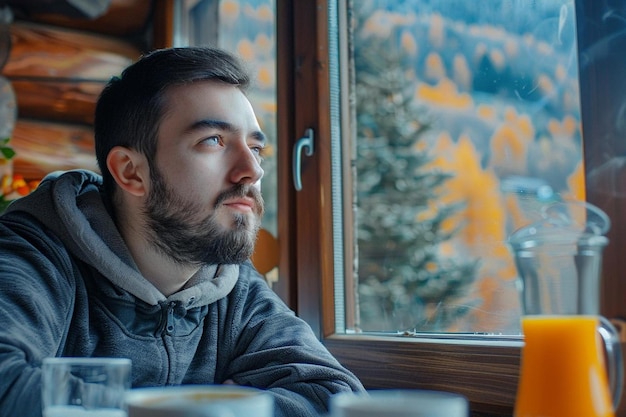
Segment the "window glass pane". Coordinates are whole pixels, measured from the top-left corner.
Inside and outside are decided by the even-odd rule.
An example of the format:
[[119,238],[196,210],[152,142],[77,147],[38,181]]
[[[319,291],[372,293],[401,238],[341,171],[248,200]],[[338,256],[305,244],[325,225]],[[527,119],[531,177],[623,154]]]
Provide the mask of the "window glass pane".
[[352,1],[348,12],[349,72],[343,91],[350,91],[353,146],[344,149],[354,169],[342,188],[353,195],[355,217],[346,221],[352,228],[353,272],[348,271],[346,327],[348,331],[484,333],[503,335],[519,333],[520,300],[516,287],[517,272],[506,239],[513,230],[539,218],[541,205],[563,199],[584,200],[584,188],[574,1],[434,0],[395,1],[391,0]]

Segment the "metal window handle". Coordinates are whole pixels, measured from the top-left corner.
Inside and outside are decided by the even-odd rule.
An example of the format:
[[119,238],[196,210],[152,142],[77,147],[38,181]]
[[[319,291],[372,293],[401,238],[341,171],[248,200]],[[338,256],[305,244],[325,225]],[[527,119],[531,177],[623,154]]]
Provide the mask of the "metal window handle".
[[302,151],[304,150],[306,156],[312,156],[314,151],[314,132],[312,128],[308,128],[305,132],[304,136],[298,139],[293,149],[293,161],[292,161],[294,188],[298,191],[302,190],[301,173],[301,165]]

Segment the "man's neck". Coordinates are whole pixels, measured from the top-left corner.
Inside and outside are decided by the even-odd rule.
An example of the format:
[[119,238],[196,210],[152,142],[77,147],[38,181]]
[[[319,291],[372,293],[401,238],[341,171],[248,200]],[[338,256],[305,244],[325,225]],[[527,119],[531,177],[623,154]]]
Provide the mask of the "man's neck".
[[159,252],[154,251],[152,247],[145,242],[136,252],[131,247],[129,249],[142,275],[149,281],[162,293],[166,296],[168,296],[179,291],[200,268],[196,265],[191,267],[182,265],[173,261],[165,255]]
[[124,216],[128,221],[118,221],[118,227],[134,261],[142,275],[158,289],[162,293],[167,296],[179,291],[200,268],[198,265],[183,265],[173,260],[158,250],[152,243],[147,241],[145,235],[141,230],[141,219],[134,219]]

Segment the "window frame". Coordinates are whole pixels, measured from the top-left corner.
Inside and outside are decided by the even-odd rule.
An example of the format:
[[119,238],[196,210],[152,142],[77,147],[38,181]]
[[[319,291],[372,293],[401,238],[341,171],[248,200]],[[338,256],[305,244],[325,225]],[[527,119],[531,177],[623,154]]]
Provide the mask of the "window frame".
[[[335,334],[333,241],[331,195],[330,139],[331,135],[328,41],[328,9],[330,0],[276,0],[278,100],[279,194],[279,237],[281,244],[281,258],[277,291],[298,314],[309,323],[327,347],[342,363],[356,374],[368,389],[387,388],[408,388],[437,389],[458,392],[469,398],[473,415],[512,416],[517,385],[522,341],[413,337],[387,337]],[[584,141],[586,175],[601,162],[588,159],[600,141],[594,134],[596,127],[602,120],[598,111],[590,111],[607,105],[601,91],[597,87],[608,68],[595,65],[581,73],[581,96],[585,101],[583,108],[583,136],[595,139]],[[626,314],[626,306],[620,294],[626,294],[626,280],[620,279],[619,254],[614,250],[605,252],[602,314],[619,322]],[[315,154],[302,158],[302,191],[296,192],[292,184],[291,152],[296,141],[308,127],[315,130]],[[576,0],[577,13],[599,21],[603,12],[601,2],[594,0]],[[610,28],[590,24],[584,27],[590,42],[608,35]],[[612,223],[615,236],[609,238],[619,242],[626,238],[626,221]],[[612,209],[626,211],[626,200],[613,202]],[[616,149],[619,138],[607,138],[609,149]],[[588,200],[594,204],[598,201],[592,190],[587,190]],[[626,401],[622,401],[618,415],[624,415]]]

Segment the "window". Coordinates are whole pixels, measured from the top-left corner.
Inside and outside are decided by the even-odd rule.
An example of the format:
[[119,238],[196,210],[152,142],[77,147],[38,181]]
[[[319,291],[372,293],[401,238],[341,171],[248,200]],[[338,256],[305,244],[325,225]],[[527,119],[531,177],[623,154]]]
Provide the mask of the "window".
[[339,90],[354,97],[349,124],[344,129],[340,140],[353,142],[351,155],[343,161],[354,167],[351,184],[344,181],[344,194],[354,189],[354,274],[356,304],[345,308],[354,311],[355,320],[346,326],[357,331],[479,333],[483,335],[518,335],[520,310],[516,268],[506,237],[514,230],[541,217],[541,206],[558,200],[584,199],[584,187],[574,5],[574,0],[536,3],[490,0],[474,3],[445,0],[410,2],[384,1],[351,3],[351,27],[338,33],[350,33],[348,55],[353,76]]
[[[285,268],[281,267],[281,280],[291,278],[290,284],[296,295],[289,300],[301,316],[311,323],[334,354],[358,375],[369,388],[411,387],[451,390],[468,395],[474,412],[498,415],[511,415],[516,387],[521,339],[514,337],[484,338],[468,337],[462,332],[441,337],[431,335],[352,333],[350,324],[358,321],[346,307],[357,301],[351,299],[356,293],[350,283],[354,254],[352,247],[355,229],[343,228],[353,216],[352,198],[344,192],[337,200],[337,189],[347,190],[353,176],[352,165],[332,159],[337,146],[344,155],[353,152],[346,137],[346,123],[354,116],[349,109],[356,99],[337,89],[337,80],[352,78],[350,60],[337,51],[348,51],[347,39],[337,35],[346,29],[346,18],[356,19],[352,6],[387,2],[299,2],[277,1],[278,43],[278,68],[279,148],[289,150],[308,127],[315,130],[315,152],[311,157],[302,156],[302,191],[295,192],[291,183],[291,158],[280,159],[278,171],[286,173],[279,182],[279,192],[286,210],[279,231]],[[571,58],[580,79],[578,86],[582,147],[577,151],[579,160],[584,158],[579,175],[582,191],[574,187],[569,188],[606,211],[614,224],[609,233],[610,243],[605,252],[603,282],[603,315],[616,320],[626,315],[626,308],[622,302],[626,284],[620,278],[619,251],[626,236],[626,225],[619,212],[625,211],[621,188],[623,109],[623,65],[612,51],[622,50],[625,7],[591,0],[581,0],[574,3],[563,2],[570,16],[563,21],[576,27],[577,48]],[[487,2],[495,7],[540,7],[540,2],[493,1]],[[435,4],[461,5],[461,0],[401,2],[425,7]],[[532,187],[538,197],[548,195],[539,193],[544,183]],[[560,128],[569,127],[560,119]],[[336,239],[339,232],[344,233],[341,239]]]

